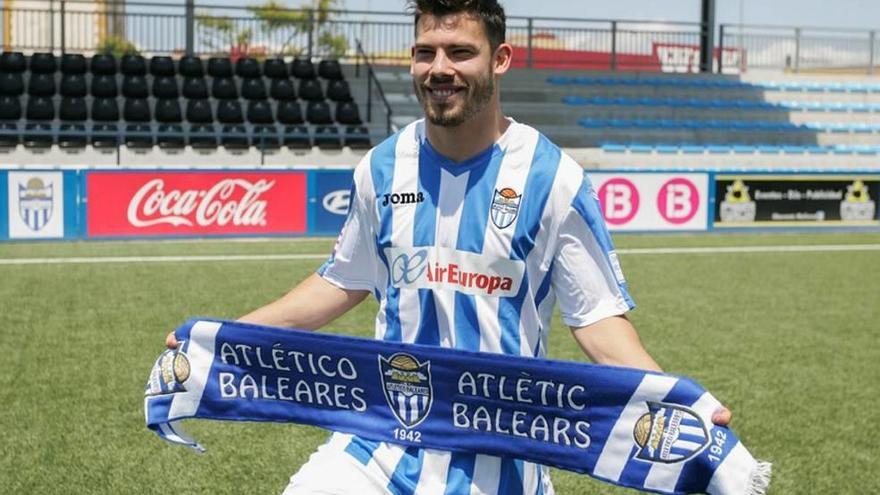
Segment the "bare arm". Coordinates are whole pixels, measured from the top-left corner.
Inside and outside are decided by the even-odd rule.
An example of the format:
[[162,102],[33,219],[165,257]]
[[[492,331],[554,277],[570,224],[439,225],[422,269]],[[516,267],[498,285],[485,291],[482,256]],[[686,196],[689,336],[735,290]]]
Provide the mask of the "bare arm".
[[[636,330],[629,320],[624,315],[606,318],[590,325],[583,327],[571,327],[574,338],[587,356],[594,362],[600,364],[629,367],[655,371],[662,371],[660,367],[648,353],[643,346]],[[727,408],[722,406],[713,415],[712,419],[714,423],[723,426],[728,425],[732,418],[732,413]]]
[[[269,326],[315,330],[331,322],[364,300],[370,291],[341,289],[316,274],[312,274],[282,297],[241,317],[239,321]],[[173,332],[166,335],[166,346],[173,349],[177,347],[177,342]]]

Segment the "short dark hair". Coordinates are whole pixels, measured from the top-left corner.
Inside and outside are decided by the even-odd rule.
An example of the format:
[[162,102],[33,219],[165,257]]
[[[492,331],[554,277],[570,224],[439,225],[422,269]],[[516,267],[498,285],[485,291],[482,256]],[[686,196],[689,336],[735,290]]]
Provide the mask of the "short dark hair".
[[408,0],[407,10],[414,14],[416,31],[418,27],[418,22],[421,15],[427,14],[439,17],[455,13],[466,12],[474,15],[481,19],[491,47],[493,50],[505,42],[506,18],[504,10],[497,0]]

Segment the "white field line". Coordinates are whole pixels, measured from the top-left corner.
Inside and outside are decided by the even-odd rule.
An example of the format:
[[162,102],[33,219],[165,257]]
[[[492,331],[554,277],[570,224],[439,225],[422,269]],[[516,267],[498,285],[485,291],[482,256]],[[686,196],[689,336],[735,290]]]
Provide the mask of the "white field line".
[[[170,256],[64,257],[42,258],[0,258],[0,265],[70,264],[140,263],[197,262],[271,261],[306,260],[318,260],[327,258],[330,253],[320,253],[316,254],[287,254],[235,255],[184,255]],[[875,251],[880,250],[880,244],[844,244],[840,245],[790,245],[703,247],[636,248],[616,250],[619,254],[636,255],[701,254],[762,253]]]

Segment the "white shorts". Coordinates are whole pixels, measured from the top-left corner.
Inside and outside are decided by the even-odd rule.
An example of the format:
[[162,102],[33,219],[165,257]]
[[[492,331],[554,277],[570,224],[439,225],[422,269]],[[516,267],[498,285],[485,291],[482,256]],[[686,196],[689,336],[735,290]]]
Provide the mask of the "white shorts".
[[[390,479],[405,448],[397,445],[381,444],[369,461],[364,464],[346,451],[353,437],[348,434],[334,433],[327,442],[319,448],[290,480],[282,495],[385,495],[393,493],[389,490]],[[498,492],[497,469],[493,469],[501,461],[498,457],[478,456],[478,462],[468,495],[494,495]],[[524,488],[527,493],[542,493],[546,495],[554,495],[554,490],[549,475],[549,469],[528,463],[530,467],[525,470]],[[418,495],[443,495],[446,491],[446,468],[440,470],[430,469],[422,470],[415,491]],[[424,450],[425,462],[437,466],[448,466],[450,453],[436,450]]]

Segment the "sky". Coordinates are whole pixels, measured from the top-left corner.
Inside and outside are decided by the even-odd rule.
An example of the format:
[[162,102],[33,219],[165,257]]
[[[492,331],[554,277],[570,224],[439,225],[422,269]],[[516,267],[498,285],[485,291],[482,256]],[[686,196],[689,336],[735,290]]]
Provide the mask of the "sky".
[[[768,24],[790,26],[831,27],[869,30],[874,29],[880,30],[880,0],[716,0],[716,23],[739,23],[741,15],[743,24]],[[508,16],[538,16],[549,17],[698,22],[700,17],[701,0],[548,0],[501,0]],[[348,10],[399,11],[403,10],[404,0],[340,0]],[[311,4],[311,0],[282,0],[286,5],[297,6]],[[242,4],[241,0],[205,0],[205,3]],[[246,3],[263,3],[258,0],[245,0]]]

